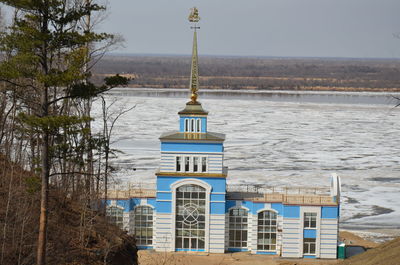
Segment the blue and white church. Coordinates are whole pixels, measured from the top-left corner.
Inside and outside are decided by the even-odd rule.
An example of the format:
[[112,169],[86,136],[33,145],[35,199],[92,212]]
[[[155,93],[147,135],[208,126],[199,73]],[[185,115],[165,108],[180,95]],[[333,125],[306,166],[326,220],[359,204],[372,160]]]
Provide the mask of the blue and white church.
[[[194,31],[190,86],[190,99],[178,114],[177,126],[179,130],[162,134],[160,138],[161,146],[160,168],[156,174],[156,187],[152,190],[141,190],[109,191],[107,203],[107,214],[112,222],[136,236],[138,248],[172,252],[177,251],[219,253],[246,251],[256,254],[266,254],[297,258],[337,258],[337,252],[340,202],[340,179],[334,173],[331,178],[331,186],[326,194],[316,189],[294,189],[277,187],[269,191],[258,190],[246,191],[232,189],[227,185],[228,169],[224,165],[224,134],[208,131],[208,113],[198,100],[199,83],[198,79],[197,28],[195,24]],[[189,20],[195,23],[199,21],[197,9],[193,9]]]

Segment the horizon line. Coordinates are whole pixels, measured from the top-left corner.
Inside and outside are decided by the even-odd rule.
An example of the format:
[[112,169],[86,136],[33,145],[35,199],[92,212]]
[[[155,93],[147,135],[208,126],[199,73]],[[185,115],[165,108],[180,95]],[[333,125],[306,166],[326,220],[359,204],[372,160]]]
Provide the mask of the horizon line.
[[[337,56],[339,57],[329,56],[282,56],[260,55],[226,55],[208,54],[204,54],[198,57],[205,57],[228,58],[263,58],[268,59],[266,58],[275,59],[319,59],[342,60],[400,60],[400,57],[343,57]],[[111,52],[104,55],[107,56],[137,56],[160,57],[190,57],[192,54],[186,54],[164,53],[142,53],[120,52]]]

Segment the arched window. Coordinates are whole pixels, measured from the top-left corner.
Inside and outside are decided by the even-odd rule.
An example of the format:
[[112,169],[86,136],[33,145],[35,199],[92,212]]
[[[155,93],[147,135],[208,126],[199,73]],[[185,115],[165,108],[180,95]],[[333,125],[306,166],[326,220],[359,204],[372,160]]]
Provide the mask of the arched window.
[[116,225],[120,228],[122,229],[123,227],[123,208],[122,208],[115,206],[108,206],[106,210],[106,215],[109,222]]
[[247,233],[248,226],[248,214],[247,210],[235,208],[236,209],[231,209],[229,212],[229,247],[232,248],[246,248],[247,246],[248,231]]
[[136,239],[136,244],[141,246],[152,245],[153,231],[153,210],[151,207],[147,206],[137,206],[134,211],[134,232]]
[[176,236],[175,245],[177,250],[184,250],[186,251],[193,250],[205,249],[205,225],[206,191],[203,187],[193,184],[189,184],[178,187],[176,191]]
[[193,119],[191,119],[191,131],[190,129],[191,132],[195,132],[195,120]]
[[257,244],[257,249],[260,250],[276,250],[277,227],[277,215],[275,212],[271,211],[263,211],[259,213],[258,214],[258,221]]
[[201,119],[197,119],[197,129],[196,127],[197,131],[198,132],[200,133],[201,131]]
[[185,119],[184,131],[187,132],[191,131],[189,129],[189,119]]

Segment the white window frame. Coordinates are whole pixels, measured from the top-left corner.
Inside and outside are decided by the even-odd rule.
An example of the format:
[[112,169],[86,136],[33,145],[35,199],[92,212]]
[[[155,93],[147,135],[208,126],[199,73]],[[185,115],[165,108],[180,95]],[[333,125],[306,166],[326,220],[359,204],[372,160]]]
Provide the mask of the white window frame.
[[[304,238],[303,240],[303,255],[316,255],[317,249],[317,242],[316,238]],[[310,252],[312,243],[314,246],[314,252]],[[308,250],[310,251],[306,252],[305,251],[305,246],[306,244],[308,246]],[[304,242],[306,240],[305,239],[312,240],[315,242]]]
[[[149,215],[150,216],[152,217],[151,224],[152,235],[150,239],[148,238],[146,238],[145,242],[147,243],[143,244],[139,244],[139,239],[136,240],[138,241],[137,244],[139,246],[152,246],[154,243],[155,228],[154,223],[154,217],[155,217],[154,213],[155,213],[154,209],[155,208],[150,205],[137,205],[135,208],[134,207],[132,219],[133,217],[133,232],[136,236],[136,230],[137,226],[135,216],[136,218],[136,213],[137,209],[141,207],[145,207],[151,209],[151,214],[148,214],[142,215],[146,217],[146,219],[145,220],[141,220],[141,222],[146,223],[146,222],[149,223],[151,222],[148,220]],[[151,240],[151,244],[148,243],[149,240]],[[150,228],[148,227],[145,229],[147,230]]]
[[197,118],[199,119],[196,119],[196,131],[197,133],[201,133],[201,126],[202,128],[201,123],[202,123],[201,118]]
[[[110,223],[111,223],[123,229],[124,223],[124,212],[125,208],[121,206],[114,204],[116,205],[111,204],[106,207],[106,216]],[[112,208],[114,208],[118,210],[122,211],[122,215],[121,216],[111,215],[109,214]],[[120,223],[118,220],[114,221],[113,222],[111,218],[116,219],[122,217],[122,219]]]
[[[303,227],[305,229],[317,229],[317,218],[318,214],[315,212],[304,212]],[[313,218],[314,220],[314,227],[312,224]],[[306,226],[306,222],[308,222],[308,226]]]
[[189,132],[190,122],[188,118],[185,118],[184,121],[184,132]]
[[[316,258],[320,258],[320,254],[321,234],[320,236],[321,230],[321,206],[302,206],[300,209],[300,218],[301,230],[307,229],[316,230],[316,239],[315,237],[316,245],[316,253],[314,254],[309,254],[310,255],[315,255]],[[316,213],[316,228],[310,228],[304,227],[304,221],[305,213]],[[308,255],[302,252],[304,252],[303,247],[304,249],[304,237],[303,235],[300,239],[301,252],[304,256],[305,255]]]
[[[235,207],[230,208],[228,211],[228,242],[228,248],[233,248],[248,249],[249,247],[249,235],[250,237],[249,228],[249,219],[250,215],[249,212],[250,212],[248,208],[235,206]],[[232,239],[230,235],[230,231],[247,231],[247,236],[246,234],[247,239],[243,241],[243,234],[241,234],[241,240],[236,240],[236,235],[234,239]],[[233,211],[234,210],[243,210],[246,212],[246,216],[242,215],[238,216],[231,215],[231,211]],[[237,223],[236,220],[232,223],[230,218],[241,219],[241,222]],[[236,241],[237,242],[241,242],[241,246],[235,246]],[[237,224],[241,225],[241,226],[238,230],[237,226]],[[247,220],[246,222],[242,222],[245,217]],[[234,245],[230,245],[233,241]],[[242,244],[245,243],[245,247],[244,244]]]
[[[198,156],[193,156],[192,158],[193,162],[192,160],[193,164],[193,172],[196,173],[200,173],[201,171],[201,158]],[[195,161],[197,158],[197,171],[195,171],[195,164],[196,166]]]
[[[194,155],[179,155],[179,156],[175,156],[174,164],[175,172],[188,173],[208,173],[209,171],[209,157],[207,156],[198,155],[200,156]],[[194,171],[194,158],[198,158],[198,163],[199,161],[198,167],[198,171]],[[177,169],[177,161],[178,157],[180,157],[181,161],[181,167],[179,172]],[[186,170],[186,161],[187,157],[189,160],[189,170]],[[207,170],[203,171],[203,159],[205,159],[206,163],[206,169]]]
[[195,132],[196,123],[194,118],[193,117],[190,121],[190,132]]
[[184,121],[184,132],[201,133],[202,131],[202,122],[201,118],[185,118]]
[[[278,250],[278,212],[272,209],[262,209],[258,211],[256,216],[257,220],[257,224],[256,228],[257,230],[256,239],[257,237],[256,245],[256,249],[259,251],[266,251],[277,252]],[[276,231],[266,232],[259,231],[260,226],[259,221],[259,214],[267,211],[273,213],[276,215],[276,219],[264,219],[266,220],[271,222],[271,221],[275,220],[275,225],[270,224],[269,227],[271,228],[275,228],[275,230]],[[259,234],[264,234],[261,239],[265,239],[265,234],[271,234],[269,235],[275,234],[275,244],[268,244],[262,243],[264,244],[259,244]],[[273,247],[275,248],[265,249],[259,249],[258,246],[260,245]],[[266,225],[260,225],[263,226],[268,226]]]
[[[200,165],[201,169],[200,172],[203,173],[208,173],[209,171],[209,160],[208,156],[201,156],[200,159]],[[206,161],[206,169],[207,170],[203,171],[203,159],[207,160]]]
[[183,179],[177,181],[170,185],[172,192],[172,211],[171,232],[172,238],[170,248],[171,251],[175,251],[176,242],[175,241],[176,235],[175,233],[176,229],[175,225],[176,221],[176,214],[175,210],[176,206],[176,192],[177,188],[183,185],[189,184],[193,184],[198,185],[206,189],[206,196],[205,211],[206,215],[205,222],[205,247],[204,251],[207,252],[209,251],[209,240],[210,234],[209,236],[210,203],[210,194],[212,189],[211,185],[201,180],[197,179]]
[[[191,163],[192,165],[191,160],[192,160],[190,156],[183,156],[183,171],[181,172],[191,172]],[[186,163],[188,160],[188,164]],[[188,165],[188,169],[187,167]]]
[[[183,157],[181,156],[175,156],[175,160],[174,164],[175,168],[175,172],[183,172],[183,168],[184,164]],[[180,169],[179,171],[177,165],[178,159],[179,157],[180,161]]]

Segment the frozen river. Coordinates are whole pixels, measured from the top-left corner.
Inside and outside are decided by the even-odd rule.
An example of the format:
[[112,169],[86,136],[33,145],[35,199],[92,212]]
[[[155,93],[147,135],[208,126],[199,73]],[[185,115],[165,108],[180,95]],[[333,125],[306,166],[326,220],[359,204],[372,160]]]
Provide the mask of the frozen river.
[[[200,94],[200,100],[208,113],[208,130],[226,134],[225,151],[225,166],[229,167],[228,183],[261,183],[274,186],[329,186],[330,173],[336,172],[342,178],[342,227],[352,229],[381,228],[400,229],[400,108],[394,108],[396,102],[389,94],[317,92],[255,92],[241,93],[233,91],[219,91]],[[120,118],[115,128],[113,147],[124,152],[113,162],[119,169],[114,178],[124,182],[155,183],[154,173],[159,163],[159,137],[162,132],[178,129],[178,111],[184,108],[187,93],[180,91],[154,90],[150,91],[130,89],[129,92],[116,90],[106,97],[110,100],[117,97],[115,108],[137,106],[132,111]],[[95,111],[100,106],[95,103]]]

